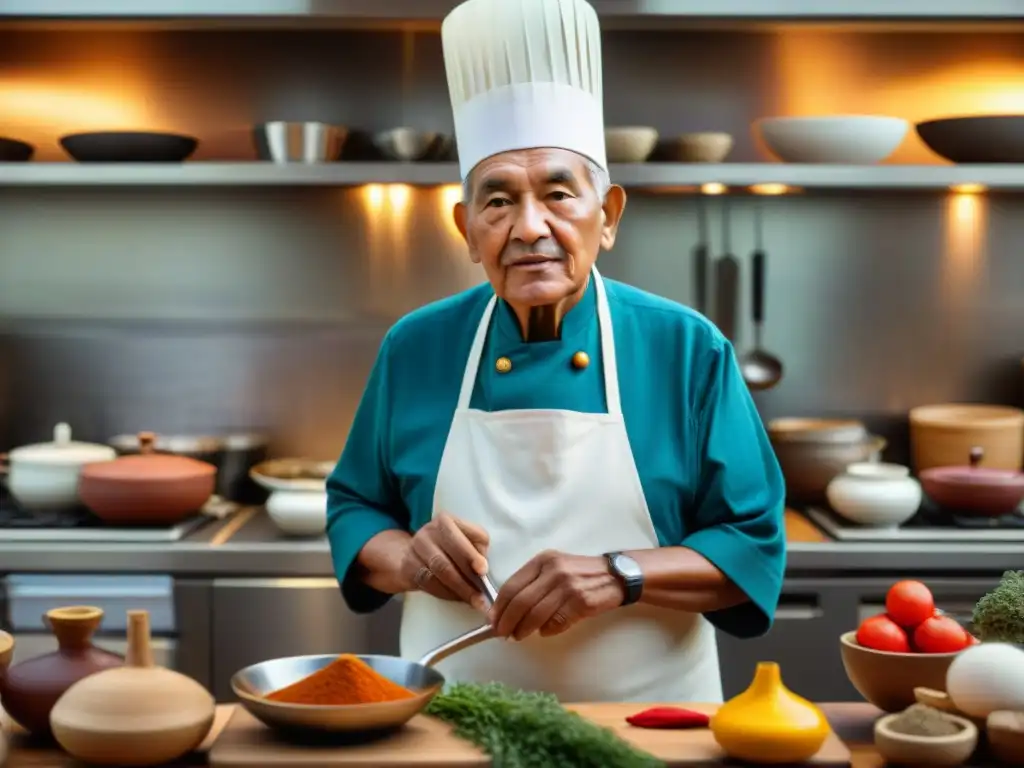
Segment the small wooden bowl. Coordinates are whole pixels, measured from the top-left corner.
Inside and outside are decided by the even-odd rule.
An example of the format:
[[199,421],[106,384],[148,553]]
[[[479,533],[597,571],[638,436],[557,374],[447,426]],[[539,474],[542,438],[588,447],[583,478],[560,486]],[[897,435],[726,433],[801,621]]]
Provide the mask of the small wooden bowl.
[[948,736],[919,736],[900,733],[891,729],[890,724],[903,713],[894,713],[880,718],[874,725],[874,738],[876,749],[887,762],[900,765],[923,765],[941,767],[959,766],[968,760],[976,749],[979,735],[977,727],[969,720],[953,715],[945,715],[962,727],[958,733]]

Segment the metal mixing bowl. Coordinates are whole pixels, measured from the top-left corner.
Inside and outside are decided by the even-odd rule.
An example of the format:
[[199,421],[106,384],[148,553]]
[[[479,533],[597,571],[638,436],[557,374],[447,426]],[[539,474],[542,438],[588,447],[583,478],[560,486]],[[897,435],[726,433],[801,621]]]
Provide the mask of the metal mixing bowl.
[[394,160],[403,161],[418,161],[438,156],[449,149],[450,141],[444,135],[434,132],[417,131],[411,128],[397,128],[377,133],[373,137],[373,142],[377,149],[387,157]]
[[274,121],[260,124],[254,127],[253,134],[258,156],[261,160],[268,160],[281,164],[299,163],[304,164],[312,164],[338,161],[348,135],[348,128],[317,122],[296,122]]

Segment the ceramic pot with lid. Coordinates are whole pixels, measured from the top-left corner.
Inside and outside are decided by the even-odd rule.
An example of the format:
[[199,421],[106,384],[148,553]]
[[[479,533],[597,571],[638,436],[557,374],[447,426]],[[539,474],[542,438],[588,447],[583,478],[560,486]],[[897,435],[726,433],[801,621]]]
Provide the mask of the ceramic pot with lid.
[[56,637],[59,646],[57,651],[20,662],[8,669],[0,687],[0,702],[9,715],[20,725],[34,735],[44,737],[50,734],[49,715],[56,703],[68,688],[85,677],[102,670],[122,666],[125,661],[122,657],[93,646],[90,640],[102,621],[103,610],[85,605],[53,609],[45,614],[44,619]]
[[78,493],[83,503],[98,517],[108,523],[122,525],[173,525],[199,512],[214,493],[217,467],[209,463],[186,457],[155,453],[154,447],[156,436],[148,432],[140,434],[140,453],[82,467]]
[[982,447],[971,448],[968,465],[936,467],[925,470],[919,474],[924,491],[936,504],[954,513],[983,517],[1001,517],[1017,510],[1024,498],[1024,473],[1012,470],[981,467],[985,455]]
[[918,481],[911,477],[908,467],[889,463],[857,463],[849,466],[829,483],[826,492],[830,507],[842,517],[859,525],[881,528],[895,528],[914,516],[922,502],[922,490]]
[[21,507],[30,512],[57,512],[76,508],[80,505],[78,487],[81,470],[85,464],[111,460],[117,455],[114,449],[104,445],[73,441],[70,425],[63,423],[55,425],[53,442],[29,445],[13,449],[7,456],[7,484],[11,494]]

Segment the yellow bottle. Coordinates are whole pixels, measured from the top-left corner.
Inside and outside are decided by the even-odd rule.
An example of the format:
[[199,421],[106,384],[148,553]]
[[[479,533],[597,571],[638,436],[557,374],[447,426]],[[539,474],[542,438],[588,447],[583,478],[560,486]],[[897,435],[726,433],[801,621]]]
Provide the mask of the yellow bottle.
[[746,690],[721,706],[711,719],[710,728],[716,740],[729,757],[748,762],[762,764],[798,763],[810,759],[821,749],[830,732],[827,720],[818,707],[787,689],[782,682],[779,665],[774,662],[759,662],[752,683]]

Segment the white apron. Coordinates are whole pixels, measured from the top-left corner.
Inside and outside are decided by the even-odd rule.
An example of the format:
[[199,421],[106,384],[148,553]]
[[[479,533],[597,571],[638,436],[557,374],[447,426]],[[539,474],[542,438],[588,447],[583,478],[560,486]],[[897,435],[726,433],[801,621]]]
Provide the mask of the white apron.
[[[659,547],[630,447],[621,409],[612,323],[603,281],[593,269],[608,414],[595,414],[543,409],[484,412],[469,407],[496,299],[487,305],[470,350],[456,410],[439,467],[432,508],[478,524],[490,534],[489,564],[491,577],[498,588],[534,556],[547,548],[578,555],[598,556],[608,552]],[[545,638],[535,635],[521,642],[492,639],[439,662],[438,668],[451,682],[501,682],[517,688],[555,693],[562,702],[637,701],[722,702],[722,692],[714,629],[702,616],[637,604],[582,621],[561,635]],[[405,594],[401,631],[401,654],[411,660],[483,622],[482,615],[465,604],[440,600],[420,591]]]

